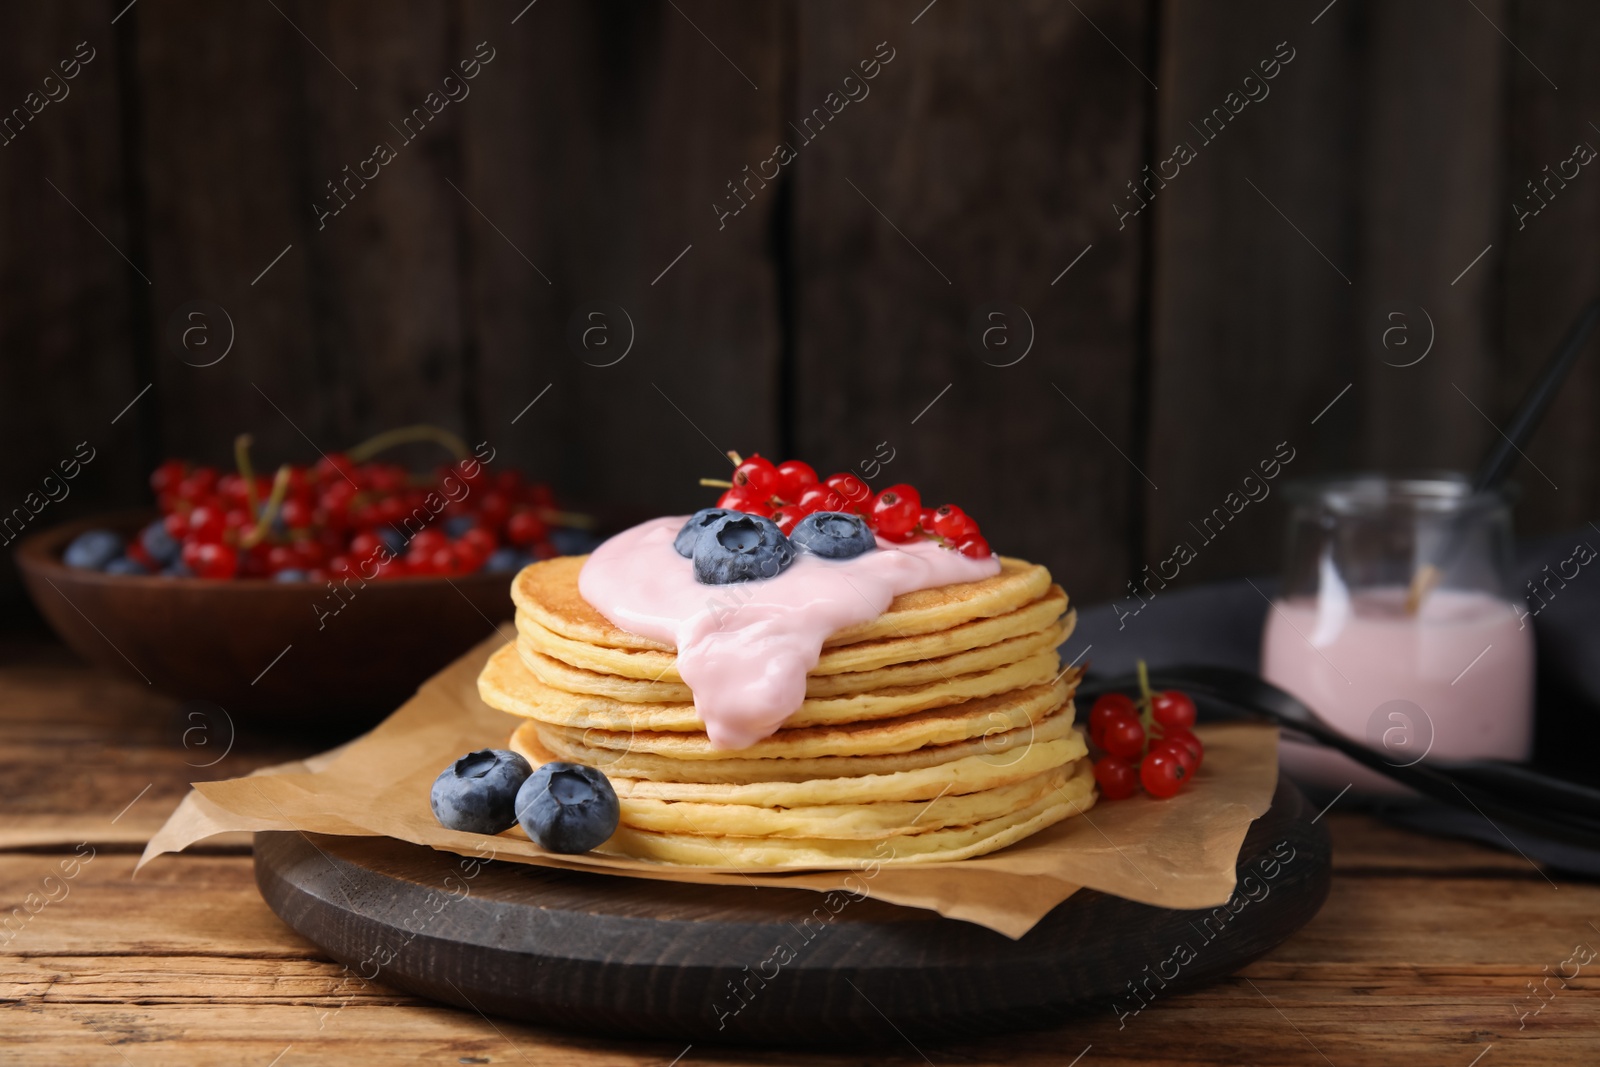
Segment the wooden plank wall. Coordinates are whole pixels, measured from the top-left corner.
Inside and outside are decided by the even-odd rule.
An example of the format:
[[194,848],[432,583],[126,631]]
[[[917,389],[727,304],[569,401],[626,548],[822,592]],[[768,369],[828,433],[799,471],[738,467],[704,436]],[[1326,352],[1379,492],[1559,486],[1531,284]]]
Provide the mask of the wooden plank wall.
[[[1581,141],[1598,144],[1600,12],[1583,3],[1177,0],[789,2],[512,0],[215,6],[184,0],[13,6],[0,14],[0,111],[9,110],[85,40],[96,56],[0,153],[0,507],[13,508],[82,439],[100,451],[69,497],[38,515],[38,525],[141,498],[144,471],[166,453],[224,462],[234,433],[253,431],[264,456],[305,460],[389,426],[425,419],[484,440],[573,498],[658,511],[701,503],[696,477],[721,473],[720,449],[797,452],[830,469],[877,461],[875,485],[907,479],[976,513],[998,547],[1048,562],[1081,601],[1103,600],[1160,559],[1282,442],[1295,451],[1287,473],[1472,465],[1576,307],[1600,289],[1600,179],[1582,171],[1520,226],[1512,205]],[[1521,475],[1523,532],[1576,528],[1594,513],[1600,360],[1590,357],[1561,396]],[[1269,499],[1203,545],[1181,582],[1272,568],[1280,517]],[[227,310],[234,347],[213,367],[228,325],[207,318],[209,350],[173,344],[196,301]],[[400,125],[477,55],[477,76],[415,134]],[[599,308],[608,346],[573,350],[574,318]],[[330,190],[382,143],[396,154],[373,178]],[[15,584],[4,585],[6,618],[19,618]]]

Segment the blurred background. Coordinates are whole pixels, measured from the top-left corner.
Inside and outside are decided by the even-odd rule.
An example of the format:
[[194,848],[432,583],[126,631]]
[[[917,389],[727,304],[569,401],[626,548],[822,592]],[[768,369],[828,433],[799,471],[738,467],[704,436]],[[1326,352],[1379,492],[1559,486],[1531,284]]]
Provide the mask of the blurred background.
[[[1600,289],[1600,174],[1587,171],[1600,139],[1600,6],[1491,0],[1216,2],[1113,0],[811,2],[498,0],[439,3],[98,1],[7,6],[0,19],[0,510],[29,532],[110,506],[148,503],[147,473],[167,455],[227,464],[236,433],[253,433],[259,465],[306,461],[402,423],[431,422],[483,442],[578,505],[682,513],[714,500],[696,479],[727,476],[723,449],[795,457],[964,505],[999,551],[1045,561],[1079,602],[1105,601],[1185,538],[1199,549],[1177,585],[1276,567],[1279,489],[1287,478],[1348,469],[1472,468],[1577,308]],[[1525,535],[1585,527],[1596,497],[1600,364],[1585,357],[1528,452],[1517,519]],[[1271,492],[1202,544],[1192,531],[1265,461],[1288,457]],[[34,514],[23,502],[84,441],[94,454],[67,495]],[[0,590],[9,626],[32,619],[8,559]]]

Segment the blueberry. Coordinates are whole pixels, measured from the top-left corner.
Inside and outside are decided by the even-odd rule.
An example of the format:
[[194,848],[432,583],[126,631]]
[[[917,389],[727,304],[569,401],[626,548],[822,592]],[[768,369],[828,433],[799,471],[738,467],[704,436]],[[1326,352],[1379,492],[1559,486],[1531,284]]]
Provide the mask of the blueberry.
[[404,555],[406,551],[407,540],[405,536],[391,526],[381,526],[376,529],[376,535],[389,549],[395,555]]
[[723,584],[775,577],[792,563],[796,553],[793,546],[777,525],[767,518],[738,512],[733,512],[720,518],[705,529],[696,543],[693,557],[695,575],[698,581],[707,584]]
[[444,524],[444,531],[451,539],[458,539],[476,524],[474,517],[469,515],[463,515],[450,518]]
[[593,551],[601,543],[600,539],[587,531],[569,528],[552,528],[548,535],[549,542],[559,555],[583,555]]
[[140,543],[157,565],[163,568],[177,561],[181,552],[181,543],[168,532],[163,522],[157,520],[144,528],[140,535]]
[[584,853],[602,844],[616,831],[620,817],[620,805],[612,785],[603,773],[588,766],[566,762],[552,762],[541,766],[522,786],[516,798],[517,819],[530,838],[547,851],[568,854]]
[[484,566],[485,571],[492,573],[513,573],[521,569],[527,563],[527,556],[516,548],[508,547],[500,547],[490,554]]
[[874,535],[861,515],[842,512],[818,512],[805,516],[794,528],[789,538],[795,545],[822,557],[832,559],[848,559],[862,554],[877,547]]
[[306,570],[295,568],[286,568],[275,573],[272,577],[273,581],[280,582],[301,582],[309,580],[309,576]]
[[148,575],[149,571],[140,563],[127,556],[120,556],[106,564],[103,569],[104,573],[116,575]]
[[520,755],[511,751],[486,749],[469,753],[456,761],[437,777],[431,791],[431,807],[439,823],[449,829],[492,835],[508,829],[518,821],[518,792],[533,772],[531,765]]
[[101,529],[93,529],[78,535],[68,546],[63,555],[63,560],[67,566],[77,569],[102,570],[111,562],[123,554],[124,546],[123,538],[112,531]]
[[675,538],[674,547],[678,554],[687,558],[693,558],[695,545],[703,531],[719,518],[735,513],[728,509],[718,508],[706,508],[698,511],[686,522]]
[[194,577],[193,571],[185,564],[180,560],[164,568],[160,573],[162,577],[181,578],[190,578]]

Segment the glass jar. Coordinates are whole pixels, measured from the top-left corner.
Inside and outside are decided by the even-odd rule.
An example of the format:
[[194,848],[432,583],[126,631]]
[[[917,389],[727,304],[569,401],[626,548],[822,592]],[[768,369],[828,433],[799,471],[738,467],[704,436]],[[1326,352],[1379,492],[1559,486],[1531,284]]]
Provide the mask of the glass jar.
[[[1282,589],[1269,610],[1263,638],[1262,675],[1308,704],[1331,728],[1368,744],[1394,765],[1413,764],[1424,758],[1526,760],[1532,752],[1535,645],[1527,609],[1511,590],[1512,534],[1509,497],[1499,492],[1475,492],[1462,475],[1444,474],[1396,478],[1368,475],[1291,484],[1285,488],[1290,511]],[[1279,749],[1284,770],[1297,780],[1315,787],[1393,794],[1406,789],[1330,750],[1287,739]]]

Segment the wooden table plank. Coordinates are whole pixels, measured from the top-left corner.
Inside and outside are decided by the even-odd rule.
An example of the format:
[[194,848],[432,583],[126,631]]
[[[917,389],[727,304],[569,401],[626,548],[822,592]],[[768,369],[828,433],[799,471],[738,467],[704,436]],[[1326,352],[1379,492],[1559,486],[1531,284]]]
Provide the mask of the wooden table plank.
[[4,742],[0,744],[0,780],[7,783],[0,821],[0,850],[80,842],[141,848],[187,793],[190,782],[234,777],[331,747],[343,739],[339,735],[290,737],[235,731],[231,718],[213,705],[187,704],[153,693],[146,685],[87,667],[56,645],[0,646],[0,710],[4,723]]
[[[47,1047],[64,1062],[105,1062],[94,1029],[123,1041],[129,1062],[266,1062],[293,1043],[282,1064],[337,1055],[355,1062],[456,1062],[451,1056],[558,1063],[667,1062],[682,1049],[643,1044],[615,1045],[442,1009],[349,977],[271,915],[256,893],[247,856],[169,856],[130,878],[134,857],[99,853],[70,881],[67,896],[45,907],[0,950],[0,995],[9,1005],[0,1027],[12,1041]],[[1593,1045],[1600,988],[1583,972],[1520,1029],[1517,1012],[1535,1009],[1526,984],[1556,972],[1578,943],[1600,944],[1590,921],[1600,913],[1600,887],[1565,882],[1558,889],[1510,871],[1507,876],[1444,879],[1377,872],[1339,874],[1324,912],[1285,945],[1228,982],[1198,994],[1155,1001],[1120,1028],[1112,1007],[1054,1031],[923,1049],[935,1062],[1062,1063],[1093,1043],[1095,1063],[1317,1063],[1312,1043],[1337,1064],[1392,1062],[1403,1055],[1464,1064],[1491,1042],[1515,1049],[1514,1062],[1568,1062]],[[0,855],[0,899],[10,901],[39,890],[60,855]],[[727,1063],[768,1062],[760,1054],[696,1049],[694,1058]],[[888,1059],[921,1062],[908,1048],[889,1046]],[[1434,843],[1406,834],[1408,851],[1427,852]],[[791,1062],[834,1062],[831,1055],[784,1056]],[[1348,816],[1340,833],[1358,831],[1360,818]],[[1448,844],[1450,851],[1485,852],[1475,846]]]

